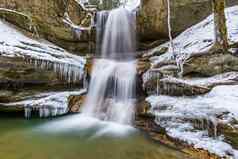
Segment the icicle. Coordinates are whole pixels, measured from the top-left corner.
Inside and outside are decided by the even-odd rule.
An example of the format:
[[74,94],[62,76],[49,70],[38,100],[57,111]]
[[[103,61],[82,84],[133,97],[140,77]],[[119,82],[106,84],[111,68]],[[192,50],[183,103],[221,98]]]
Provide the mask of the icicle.
[[157,78],[157,82],[156,89],[157,87],[156,91],[156,94],[159,95],[159,80]]
[[33,59],[28,57],[24,57],[25,62],[26,62],[33,65],[36,68],[43,69],[52,70],[58,75],[60,79],[64,80],[68,83],[76,83],[82,81],[84,77],[84,72],[83,68],[81,68],[65,63],[55,63],[53,62],[40,59]]
[[211,124],[212,122],[213,134],[214,138],[217,138],[217,127],[218,123],[216,118],[215,117],[211,117],[213,118],[210,118]]
[[39,108],[39,117],[42,118],[43,116],[43,109],[41,108]]
[[26,119],[29,119],[31,116],[31,111],[32,111],[30,107],[26,106],[24,109],[24,114],[26,115],[24,115]]
[[174,47],[172,35],[171,22],[171,14],[170,10],[171,12],[170,4],[170,0],[167,0],[167,12],[168,10],[167,15],[168,13],[167,18],[168,26],[169,40],[170,38],[169,51],[171,51],[172,52],[174,60],[176,57]]

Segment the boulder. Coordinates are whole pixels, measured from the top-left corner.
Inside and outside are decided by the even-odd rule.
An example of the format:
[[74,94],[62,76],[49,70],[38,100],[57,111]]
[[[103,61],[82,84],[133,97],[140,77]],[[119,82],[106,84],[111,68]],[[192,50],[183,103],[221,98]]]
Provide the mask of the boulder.
[[73,113],[77,113],[80,112],[80,109],[82,105],[83,104],[86,97],[85,94],[81,94],[83,95],[73,95],[69,96],[68,101],[69,112]]

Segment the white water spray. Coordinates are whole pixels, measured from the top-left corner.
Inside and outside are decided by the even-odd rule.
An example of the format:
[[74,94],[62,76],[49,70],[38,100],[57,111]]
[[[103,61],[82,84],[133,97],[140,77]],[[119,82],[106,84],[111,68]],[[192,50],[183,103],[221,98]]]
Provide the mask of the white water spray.
[[[132,120],[134,112],[135,90],[136,62],[133,57],[135,52],[135,14],[122,7],[108,12],[100,12],[97,17],[97,29],[98,33],[97,40],[98,46],[100,46],[100,39],[103,39],[101,49],[101,59],[96,59],[94,62],[89,89],[85,104],[82,109],[82,113],[92,116],[96,117],[103,120],[112,121],[123,124],[130,124]],[[104,27],[105,19],[107,19],[105,25]]]

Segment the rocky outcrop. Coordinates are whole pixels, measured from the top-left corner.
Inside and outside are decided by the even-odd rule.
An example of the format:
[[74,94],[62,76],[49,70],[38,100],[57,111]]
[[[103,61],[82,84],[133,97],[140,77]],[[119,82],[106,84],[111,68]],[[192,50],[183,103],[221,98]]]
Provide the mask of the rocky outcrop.
[[[88,27],[90,24],[91,17],[89,13],[94,12],[93,8],[86,8],[81,6],[74,0],[54,0],[50,1],[44,0],[35,0],[30,2],[23,0],[0,0],[0,17],[3,18],[35,36],[39,35],[56,44],[68,50],[78,53],[90,53],[95,47],[95,31],[82,31],[79,39],[77,33],[73,31],[73,28],[67,25],[63,21],[65,18],[65,13],[66,11],[74,24],[84,27]],[[150,48],[162,43],[168,37],[167,20],[167,5],[165,0],[142,0],[142,6],[138,14],[137,22],[138,34],[141,44],[142,49]],[[171,18],[173,34],[176,35],[192,25],[200,21],[211,13],[210,0],[178,0],[180,1],[174,0],[171,3],[171,11],[172,13]],[[97,5],[98,9],[108,9],[108,4],[104,4],[107,6],[100,6],[97,1],[92,3]],[[229,5],[237,4],[236,0],[229,0]]]
[[[162,38],[168,39],[167,14],[167,0],[142,0],[142,7],[139,12],[138,21],[138,33],[141,41],[154,41],[160,39],[164,39]],[[212,11],[211,4],[210,0],[171,0],[171,23],[173,35],[177,35],[183,31],[187,28],[197,23],[209,15]],[[238,2],[234,0],[229,0],[227,5],[231,5],[238,4]]]
[[52,1],[45,0],[41,1],[37,0],[32,1],[18,0],[0,0],[0,17],[5,19],[10,22],[16,25],[26,31],[31,33],[35,36],[40,36],[68,50],[73,51],[76,53],[85,52],[89,52],[89,48],[90,34],[88,31],[84,31],[81,35],[80,40],[77,36],[72,30],[73,29],[66,25],[63,21],[66,11],[74,24],[83,26],[84,27],[89,27],[88,11],[84,10],[75,0],[50,0]]
[[[162,127],[155,122],[155,115],[151,113],[150,112],[148,108],[150,107],[149,103],[145,102],[146,101],[142,101],[137,104],[137,108],[139,107],[141,109],[137,109],[136,118],[134,123],[136,127],[140,129],[146,133],[151,139],[155,141],[163,144],[178,150],[185,153],[187,156],[186,158],[208,159],[217,159],[221,158],[216,155],[212,154],[205,150],[199,149],[197,149],[193,147],[187,143],[182,141],[175,138],[170,137],[167,133],[165,128]],[[234,129],[230,130],[232,130],[228,132],[234,132]],[[234,137],[232,141],[234,141]]]
[[190,57],[184,61],[182,66],[183,68],[183,75],[191,74],[192,73],[199,74],[205,76],[210,76],[225,72],[234,71],[238,71],[238,57],[231,54],[232,53],[223,52],[218,50],[218,51],[199,54],[196,54]]
[[58,75],[51,70],[43,69],[37,69],[32,65],[28,63],[21,58],[15,57],[16,58],[1,57],[0,55],[0,89],[10,89],[10,90],[26,88],[38,87],[55,87],[61,85],[65,85],[66,83],[58,77]]
[[[197,85],[190,84],[181,80],[174,78],[164,78],[166,79],[157,80],[159,81],[153,80],[151,81],[146,83],[145,86],[148,90],[147,93],[151,94],[156,93],[165,95],[180,96],[186,95],[187,96],[191,96],[195,95],[204,94],[210,91],[210,89],[209,88]],[[153,91],[153,85],[155,86],[156,84],[156,89],[155,87]],[[158,92],[155,91],[159,90],[158,91]]]
[[148,70],[151,66],[151,65],[148,58],[139,58],[139,60],[137,62],[137,71],[138,75],[141,75],[147,71],[145,70]]
[[[203,159],[208,158],[228,158],[236,155],[237,143],[237,137],[238,133],[237,128],[237,112],[234,108],[237,100],[235,91],[237,87],[234,82],[231,73],[222,76],[225,77],[231,76],[225,80],[220,77],[206,80],[202,82],[200,81],[193,81],[193,84],[198,83],[201,85],[208,85],[213,86],[220,82],[224,84],[233,84],[230,86],[220,86],[216,87],[209,93],[205,95],[186,97],[187,96],[179,97],[161,95],[157,96],[153,95],[146,99],[147,103],[143,101],[138,104],[139,109],[136,118],[135,125],[147,132],[152,139],[177,148],[194,156],[198,155],[200,157],[194,157]],[[222,147],[216,148],[216,145],[223,145]],[[207,81],[213,81],[210,83]],[[207,147],[203,145],[208,145]]]
[[[72,89],[73,86],[80,88],[80,84],[70,84],[65,80],[60,77],[58,73],[51,69],[42,68],[37,68],[33,65],[27,61],[20,57],[6,57],[0,56],[0,112],[7,112],[18,113],[26,117],[30,117],[32,113],[37,113],[41,117],[46,117],[50,116],[61,115],[67,113],[69,109],[67,99],[70,94],[80,94],[80,92],[65,92],[68,90]],[[55,92],[59,92],[58,94]]]
[[[150,103],[142,102],[144,106],[139,105],[142,109],[137,117],[138,121],[137,125],[149,133],[152,138],[169,145],[176,143],[176,147],[185,146],[184,150],[189,153],[192,150],[191,156],[196,152],[202,152],[205,156],[200,155],[201,158],[236,158],[237,148],[237,110],[235,104],[237,102],[236,93],[238,82],[237,36],[233,31],[238,29],[232,25],[237,11],[236,7],[226,8],[226,13],[231,14],[228,18],[227,23],[229,34],[230,44],[228,53],[213,46],[213,23],[212,16],[210,16],[200,23],[191,27],[174,39],[175,48],[175,52],[168,50],[169,44],[165,43],[143,55],[144,58],[150,58],[151,67],[143,74],[143,85],[146,92],[150,96],[145,100]],[[215,145],[223,145],[218,148]],[[189,1],[192,3],[196,1]]]
[[198,78],[186,77],[181,79],[173,77],[167,77],[163,78],[160,76],[156,76],[153,78],[148,79],[150,80],[145,81],[144,86],[145,89],[148,94],[158,94],[174,96],[192,96],[196,95],[205,94],[209,92],[213,88],[220,85],[234,85],[238,84],[238,73],[236,72],[230,72],[222,74],[221,74],[207,78]]
[[81,94],[83,95],[80,95],[76,96],[78,95],[73,95],[69,96],[68,101],[69,112],[74,113],[78,113],[80,112],[80,108],[81,108],[83,103],[84,103],[86,97],[85,94]]
[[[4,111],[5,112],[12,112],[23,113],[21,114],[25,116],[25,118],[29,118],[32,116],[44,117],[48,117],[62,115],[73,112],[78,112],[75,106],[72,107],[69,103],[70,96],[80,96],[85,93],[85,90],[74,91],[70,90],[62,89],[55,89],[57,88],[52,89],[48,88],[49,89],[35,90],[27,89],[15,91],[7,91],[9,92],[3,91],[4,92],[9,94],[0,94],[0,112]],[[9,98],[1,99],[5,95],[9,95]]]

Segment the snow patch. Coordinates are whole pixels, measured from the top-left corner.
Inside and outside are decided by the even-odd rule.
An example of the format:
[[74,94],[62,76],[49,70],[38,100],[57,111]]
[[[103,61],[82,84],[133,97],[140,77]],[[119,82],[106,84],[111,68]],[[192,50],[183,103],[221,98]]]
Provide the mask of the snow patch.
[[35,64],[36,67],[45,68],[49,68],[48,67],[52,69],[56,72],[69,78],[69,83],[76,79],[82,80],[84,74],[84,67],[86,60],[82,57],[71,54],[63,49],[49,42],[42,39],[36,40],[27,37],[23,34],[14,28],[14,26],[0,19],[0,56],[11,57],[20,57]]
[[[176,54],[178,62],[179,61],[183,60],[194,54],[204,52],[210,48],[213,44],[215,39],[214,28],[214,24],[213,15],[209,15],[206,19],[199,23],[191,27],[182,33],[173,40],[174,52]],[[228,37],[229,43],[232,44],[236,42],[238,42],[238,6],[234,6],[232,7],[226,8],[225,13],[226,11],[226,17],[227,21]],[[167,61],[172,59],[173,55],[173,53],[171,49],[169,49],[166,53],[160,56],[155,56],[151,58],[152,64],[155,65],[163,61]],[[155,48],[155,51],[160,49],[161,48],[165,47],[169,48],[169,42],[166,43],[161,45],[157,48]],[[154,51],[150,52],[153,53]]]
[[[238,120],[238,108],[237,104],[238,100],[238,85],[234,85],[230,86],[222,85],[224,86],[218,86],[213,88],[211,92],[207,94],[194,97],[176,97],[160,95],[161,96],[149,96],[146,100],[152,105],[151,111],[156,117],[156,123],[166,128],[169,135],[174,138],[177,138],[189,144],[194,146],[194,148],[198,148],[204,149],[221,157],[228,156],[235,159],[238,151],[233,149],[230,145],[224,142],[222,136],[217,136],[217,126],[218,122],[228,123],[234,119]],[[202,124],[205,119],[208,122],[212,122],[214,134],[215,138],[208,136],[208,130],[196,130],[193,125],[189,124],[189,120],[193,120],[191,119],[200,120]],[[223,115],[227,114],[220,119],[218,119],[217,116]]]
[[31,96],[24,100],[19,102],[9,103],[6,104],[2,103],[2,105],[7,106],[24,106],[25,110],[25,116],[26,118],[30,118],[31,117],[31,113],[33,110],[37,110],[39,113],[39,117],[46,117],[53,116],[62,115],[68,112],[68,97],[71,95],[80,95],[86,92],[86,90],[81,90],[79,91],[74,91],[56,92],[42,93],[37,95]]
[[228,156],[234,159],[236,159],[236,156],[238,151],[233,149],[230,144],[225,143],[221,137],[216,139],[209,137],[208,136],[206,131],[190,131],[188,130],[189,128],[181,124],[176,128],[168,128],[166,129],[168,133],[171,137],[180,139],[180,140],[188,143],[189,144],[194,146],[194,148],[198,149],[202,149],[207,150],[211,153],[215,154],[221,157],[228,157]]

